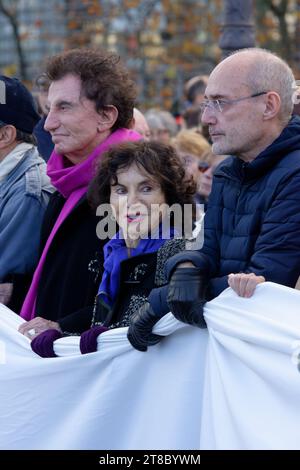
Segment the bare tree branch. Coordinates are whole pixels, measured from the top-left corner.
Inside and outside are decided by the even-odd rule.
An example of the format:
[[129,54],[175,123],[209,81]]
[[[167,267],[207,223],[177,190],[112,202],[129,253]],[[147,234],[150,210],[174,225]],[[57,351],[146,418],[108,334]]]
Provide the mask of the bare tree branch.
[[275,4],[273,0],[264,0],[266,4],[277,18],[279,23],[279,29],[281,37],[281,42],[283,46],[283,52],[287,61],[291,60],[292,56],[292,50],[291,39],[289,34],[287,25],[286,16],[288,5],[288,0],[281,0],[280,4]]
[[12,26],[13,34],[16,46],[19,62],[20,73],[21,79],[25,80],[27,79],[27,75],[25,58],[21,43],[21,37],[20,39],[19,28],[18,23],[16,17],[16,11],[15,7],[10,10],[4,5],[3,0],[0,0],[0,11],[8,20]]

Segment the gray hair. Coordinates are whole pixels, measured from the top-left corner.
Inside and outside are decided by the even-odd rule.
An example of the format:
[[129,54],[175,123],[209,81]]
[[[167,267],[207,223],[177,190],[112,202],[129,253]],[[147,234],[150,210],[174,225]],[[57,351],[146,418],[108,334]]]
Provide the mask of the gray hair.
[[172,137],[175,136],[178,130],[176,121],[174,117],[167,111],[151,109],[145,113],[145,117],[150,128],[151,129],[167,129]]
[[241,50],[235,51],[231,56],[238,54],[242,56],[247,55],[251,61],[251,74],[248,75],[247,79],[247,83],[252,93],[255,93],[263,91],[273,91],[277,92],[281,99],[281,106],[279,118],[285,126],[290,119],[293,109],[293,96],[295,92],[295,78],[291,69],[287,63],[275,54],[265,49],[255,48],[247,48]]

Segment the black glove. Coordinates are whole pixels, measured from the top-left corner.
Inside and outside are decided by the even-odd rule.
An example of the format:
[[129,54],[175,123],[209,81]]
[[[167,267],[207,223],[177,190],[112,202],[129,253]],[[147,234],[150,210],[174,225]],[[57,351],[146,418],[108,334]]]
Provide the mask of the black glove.
[[188,324],[202,328],[206,326],[203,316],[203,307],[206,301],[205,299],[206,281],[200,270],[195,267],[190,267],[188,268],[177,268],[173,274],[170,281],[167,300],[171,311],[177,319]]
[[128,330],[127,337],[132,346],[136,349],[140,351],[146,351],[148,346],[156,345],[163,337],[152,333],[153,327],[164,314],[156,314],[148,301],[130,318],[130,324]]

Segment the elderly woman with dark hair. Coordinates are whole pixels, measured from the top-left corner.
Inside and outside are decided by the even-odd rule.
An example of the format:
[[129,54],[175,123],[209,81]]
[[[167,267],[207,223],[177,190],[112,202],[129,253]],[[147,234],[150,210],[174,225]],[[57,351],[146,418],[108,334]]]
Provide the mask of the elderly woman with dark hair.
[[[108,329],[128,326],[139,312],[139,329],[141,311],[142,313],[143,334],[136,338],[134,325],[130,327],[129,341],[140,350],[146,350],[148,345],[157,343],[160,338],[152,333],[152,327],[162,316],[170,311],[166,301],[167,280],[165,276],[164,268],[167,258],[185,249],[185,236],[186,218],[194,219],[195,213],[193,201],[195,186],[192,180],[187,178],[182,164],[174,149],[170,146],[156,142],[139,141],[122,144],[111,148],[102,158],[98,172],[89,189],[89,200],[95,208],[102,204],[109,204],[120,231],[104,245],[104,270],[93,310],[91,329],[81,335],[80,347],[82,353],[97,351],[97,336]],[[44,357],[55,356],[53,349],[53,341],[63,335],[56,330],[48,330],[32,340],[32,350]]]

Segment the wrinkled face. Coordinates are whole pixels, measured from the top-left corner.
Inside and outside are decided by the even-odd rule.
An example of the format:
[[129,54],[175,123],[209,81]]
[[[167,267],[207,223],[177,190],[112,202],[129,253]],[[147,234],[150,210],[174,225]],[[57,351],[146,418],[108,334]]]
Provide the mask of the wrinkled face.
[[[159,224],[161,219],[165,213],[166,207],[160,207],[161,204],[166,204],[165,196],[160,185],[152,179],[151,175],[147,174],[146,171],[134,164],[129,167],[124,169],[120,169],[117,173],[118,185],[111,185],[111,189],[110,202],[113,212],[118,224],[124,233],[124,237],[128,246],[136,246],[140,238],[147,235],[151,229],[152,232]],[[131,241],[135,241],[134,245]]]
[[139,112],[135,107],[134,112],[134,125],[133,129],[137,132],[143,137],[145,141],[149,141],[150,139],[151,134],[150,129],[145,118],[141,112]]
[[48,96],[48,92],[42,91],[40,91],[38,95],[38,99],[39,105],[44,116],[45,114],[45,117],[48,113],[49,109]]
[[201,175],[201,178],[200,183],[198,189],[198,193],[207,198],[210,194],[212,188],[213,176],[216,169],[221,162],[227,158],[229,157],[227,156],[218,156],[214,155],[211,159],[211,164],[209,168]]
[[186,152],[178,150],[178,154],[183,164],[188,175],[192,177],[197,181],[199,176],[198,164],[200,160],[197,156],[191,153]]
[[169,130],[165,128],[161,128],[157,129],[155,128],[151,128],[150,131],[150,140],[151,140],[165,144],[170,144],[171,135]]
[[200,160],[199,156],[190,152],[185,152],[182,150],[178,149],[177,151],[180,158],[185,168],[187,174],[194,179],[198,186],[199,185],[201,180],[202,174],[202,173],[208,169],[209,165],[204,161]]
[[86,159],[95,147],[101,143],[106,137],[101,135],[98,131],[99,115],[96,110],[94,102],[81,95],[81,80],[76,76],[69,74],[59,80],[52,82],[49,89],[48,99],[50,110],[45,123],[45,129],[51,133],[56,152],[67,157],[72,163],[76,164],[81,162]]
[[[213,153],[219,155],[235,155],[246,161],[250,155],[254,155],[257,147],[257,143],[262,139],[264,130],[262,117],[264,106],[265,95],[247,99],[222,106],[222,112],[209,106],[204,109],[202,116],[202,123],[208,125],[211,138],[213,143],[212,148]],[[254,93],[247,85],[247,74],[252,72],[246,68],[235,66],[234,60],[219,64],[210,76],[206,90],[206,99],[213,100],[217,99],[222,100],[231,100],[249,96]],[[265,90],[256,90],[257,94]]]

